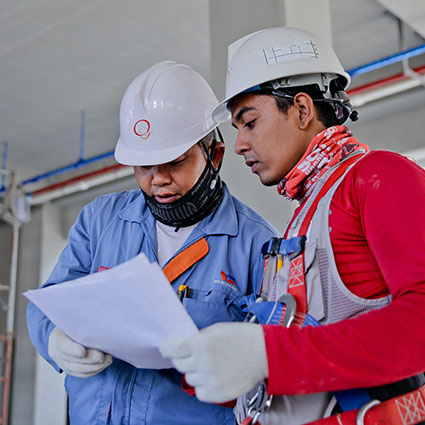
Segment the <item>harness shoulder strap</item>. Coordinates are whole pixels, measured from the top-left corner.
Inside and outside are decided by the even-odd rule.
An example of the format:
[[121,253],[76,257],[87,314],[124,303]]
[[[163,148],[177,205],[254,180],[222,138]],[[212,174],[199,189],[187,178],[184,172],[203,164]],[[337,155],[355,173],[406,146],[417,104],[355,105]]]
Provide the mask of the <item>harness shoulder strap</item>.
[[187,270],[194,264],[206,255],[209,251],[209,246],[207,241],[204,237],[188,247],[171,260],[163,269],[165,275],[171,284],[178,277]]

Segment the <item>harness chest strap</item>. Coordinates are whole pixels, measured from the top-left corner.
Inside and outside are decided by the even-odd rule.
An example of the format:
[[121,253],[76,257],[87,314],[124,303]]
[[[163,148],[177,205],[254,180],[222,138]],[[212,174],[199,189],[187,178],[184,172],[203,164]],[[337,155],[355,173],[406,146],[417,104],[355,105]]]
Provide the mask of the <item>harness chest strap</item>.
[[[288,293],[292,295],[296,300],[297,308],[293,324],[300,328],[303,326],[308,310],[305,269],[305,254],[303,250],[298,256],[291,260],[290,265],[288,288]],[[346,171],[350,165],[359,160],[363,155],[357,155],[350,156],[338,166],[328,178],[310,206],[305,216],[298,232],[298,236],[306,235],[313,216],[320,201],[338,180]],[[289,228],[289,226],[284,236],[286,238]]]
[[171,284],[178,277],[187,270],[194,264],[206,255],[209,251],[209,247],[208,243],[204,237],[191,245],[181,252],[170,261],[163,269],[165,275]]

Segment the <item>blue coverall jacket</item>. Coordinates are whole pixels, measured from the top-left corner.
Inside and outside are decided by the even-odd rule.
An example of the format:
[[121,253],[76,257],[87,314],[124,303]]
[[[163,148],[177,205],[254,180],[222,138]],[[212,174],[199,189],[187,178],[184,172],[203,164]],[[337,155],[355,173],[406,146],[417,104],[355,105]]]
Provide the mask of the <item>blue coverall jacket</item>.
[[[191,288],[191,297],[183,300],[187,310],[200,329],[216,322],[243,320],[243,314],[239,307],[239,300],[245,295],[259,291],[263,269],[263,263],[260,256],[262,244],[276,234],[275,229],[257,214],[232,196],[225,186],[223,200],[218,209],[200,222],[179,252],[203,237],[208,241],[209,253],[171,283],[175,289],[184,283]],[[155,370],[139,369],[114,357],[112,364],[102,372],[89,378],[66,377],[65,387],[69,397],[69,412],[72,425],[184,425],[235,424],[232,409],[202,402],[184,392],[181,387],[182,375],[173,369]],[[142,252],[152,261],[157,261],[157,249],[155,220],[147,207],[140,189],[102,196],[94,200],[83,209],[70,231],[67,245],[63,251],[45,286],[75,279],[98,271],[99,267],[113,267],[130,259]],[[31,302],[27,310],[27,322],[31,340],[41,355],[59,371],[61,370],[48,354],[48,338],[55,325]]]

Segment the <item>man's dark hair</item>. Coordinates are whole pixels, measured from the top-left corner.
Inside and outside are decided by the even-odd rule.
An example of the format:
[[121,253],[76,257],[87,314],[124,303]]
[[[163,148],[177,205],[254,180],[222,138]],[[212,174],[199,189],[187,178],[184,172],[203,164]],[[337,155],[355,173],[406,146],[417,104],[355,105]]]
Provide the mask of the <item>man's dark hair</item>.
[[[314,102],[315,107],[317,111],[319,120],[327,127],[331,127],[340,124],[340,122],[336,116],[334,108],[329,103],[321,102]],[[300,86],[292,88],[285,88],[283,92],[294,97],[297,93],[302,92],[307,94],[313,99],[319,99],[323,98],[323,96],[319,89],[317,85],[313,84],[314,85]],[[293,105],[293,101],[294,100],[274,95],[278,108],[282,113],[286,114],[288,109],[290,105]]]

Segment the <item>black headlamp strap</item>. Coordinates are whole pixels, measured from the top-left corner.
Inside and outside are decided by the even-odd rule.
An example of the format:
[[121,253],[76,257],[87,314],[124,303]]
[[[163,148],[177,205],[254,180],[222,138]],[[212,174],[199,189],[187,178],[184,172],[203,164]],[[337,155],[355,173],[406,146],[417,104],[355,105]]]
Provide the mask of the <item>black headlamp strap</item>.
[[[211,145],[211,155],[205,143],[206,142],[201,141],[200,143],[206,155],[207,161],[210,167],[213,172],[214,177],[216,177],[221,169],[222,163],[223,160],[221,160],[218,166],[214,167],[213,161],[215,156],[215,150],[217,143],[217,138],[213,136],[213,141]],[[218,126],[216,129],[219,141],[224,143],[224,140],[222,134],[218,128]]]
[[[353,121],[358,121],[359,115],[357,111],[353,109],[353,107],[349,98],[345,91],[342,89],[337,92],[337,97],[334,96],[330,98],[312,98],[313,102],[322,102],[331,104],[334,106],[335,112],[337,119],[345,121],[344,116],[349,118]],[[260,92],[267,94],[276,96],[291,100],[296,96],[285,93],[283,89],[267,87],[267,86],[263,88],[261,84]],[[345,110],[346,115],[340,111]]]

